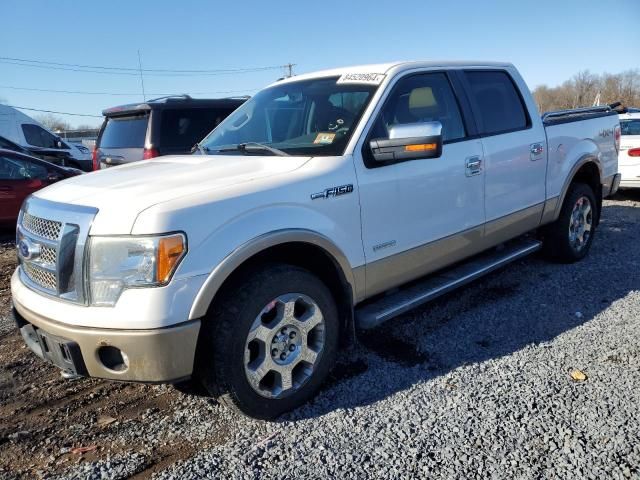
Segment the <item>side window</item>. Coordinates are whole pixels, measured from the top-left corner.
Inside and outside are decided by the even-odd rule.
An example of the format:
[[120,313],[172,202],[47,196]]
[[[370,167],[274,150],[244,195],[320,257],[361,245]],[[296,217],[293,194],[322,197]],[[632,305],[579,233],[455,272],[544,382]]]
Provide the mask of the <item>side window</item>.
[[464,138],[466,134],[459,107],[455,95],[447,78],[444,73],[429,73],[405,77],[398,82],[387,99],[377,119],[369,138],[389,138],[389,128],[397,125],[421,122],[438,121],[442,124],[443,143]]
[[34,162],[24,161],[24,172],[27,178],[32,179],[46,180],[48,177],[48,172],[47,168],[39,164],[33,163]]
[[25,180],[37,178],[40,179],[45,179],[47,176],[47,170],[43,167],[21,159],[2,156],[4,157],[0,157],[0,180]]
[[640,119],[636,120],[624,120],[620,122],[621,128],[621,133],[623,136],[640,135]]
[[470,86],[472,100],[475,104],[480,123],[480,134],[491,135],[528,128],[530,124],[526,109],[518,92],[511,78],[506,72],[496,71],[466,71],[465,74]]
[[167,109],[162,112],[162,116],[160,132],[160,145],[164,147],[171,147],[189,149],[197,142],[201,140],[225,118],[231,113],[232,109],[224,108],[210,109],[201,108],[197,109]]
[[26,140],[30,145],[47,148],[57,148],[56,142],[57,138],[49,132],[37,125],[31,124],[23,124],[22,129]]

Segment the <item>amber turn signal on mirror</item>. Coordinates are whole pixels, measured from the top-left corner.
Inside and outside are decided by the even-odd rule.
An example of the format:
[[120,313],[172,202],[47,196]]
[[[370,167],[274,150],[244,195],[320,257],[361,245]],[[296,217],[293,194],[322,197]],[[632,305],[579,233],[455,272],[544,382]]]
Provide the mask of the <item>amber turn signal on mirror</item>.
[[437,144],[435,143],[428,143],[426,144],[420,144],[406,145],[405,147],[405,151],[409,152],[428,151],[432,151],[437,149]]

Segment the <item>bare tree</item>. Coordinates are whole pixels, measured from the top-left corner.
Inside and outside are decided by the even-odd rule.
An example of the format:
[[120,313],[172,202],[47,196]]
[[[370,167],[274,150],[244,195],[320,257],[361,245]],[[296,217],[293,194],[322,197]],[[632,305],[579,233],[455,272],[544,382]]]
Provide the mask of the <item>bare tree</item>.
[[49,113],[47,114],[42,114],[35,117],[37,121],[38,121],[50,130],[54,132],[68,130],[72,129],[71,128],[70,124],[59,117],[55,115]]
[[78,124],[75,128],[75,130],[93,130],[97,128],[95,125],[85,124],[87,123],[80,123],[82,124]]
[[541,112],[561,109],[592,106],[599,94],[600,104],[619,102],[626,106],[640,106],[640,70],[630,70],[617,74],[594,75],[587,71],[583,71],[556,87],[550,87],[543,85],[536,87],[532,93]]

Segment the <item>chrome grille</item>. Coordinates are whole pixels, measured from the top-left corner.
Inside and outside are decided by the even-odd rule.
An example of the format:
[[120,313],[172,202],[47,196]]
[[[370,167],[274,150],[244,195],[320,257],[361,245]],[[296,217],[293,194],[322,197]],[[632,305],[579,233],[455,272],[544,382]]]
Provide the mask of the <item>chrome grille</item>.
[[85,249],[91,224],[97,212],[97,208],[52,202],[32,195],[25,202],[21,211],[17,227],[17,239],[20,278],[23,283],[33,290],[67,301],[87,305],[86,286],[84,272]]
[[50,291],[55,292],[57,288],[57,283],[55,274],[51,272],[38,267],[33,264],[28,263],[24,263],[23,267],[28,277],[35,283],[41,287],[45,289]]
[[56,266],[57,256],[56,250],[52,248],[46,246],[42,246],[40,255],[39,259],[40,259],[42,263],[48,264],[55,267]]
[[51,240],[57,240],[60,235],[62,227],[62,223],[37,217],[29,214],[30,213],[24,213],[22,220],[22,226],[28,231],[43,238]]

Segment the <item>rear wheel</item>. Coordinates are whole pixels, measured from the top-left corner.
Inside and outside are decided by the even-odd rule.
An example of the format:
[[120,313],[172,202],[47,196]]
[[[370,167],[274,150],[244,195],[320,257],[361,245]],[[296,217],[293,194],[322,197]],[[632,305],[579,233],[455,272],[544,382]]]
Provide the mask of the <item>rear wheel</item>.
[[558,219],[544,229],[544,248],[546,253],[551,259],[564,263],[570,263],[580,260],[586,256],[591,246],[598,218],[598,207],[593,190],[589,185],[576,182],[571,185],[565,199]]
[[247,275],[248,280],[235,282],[223,293],[223,297],[204,321],[196,372],[206,389],[225,403],[252,417],[271,419],[304,403],[315,394],[333,366],[338,346],[339,326],[336,306],[328,288],[309,271],[290,265],[274,265],[262,268]]

